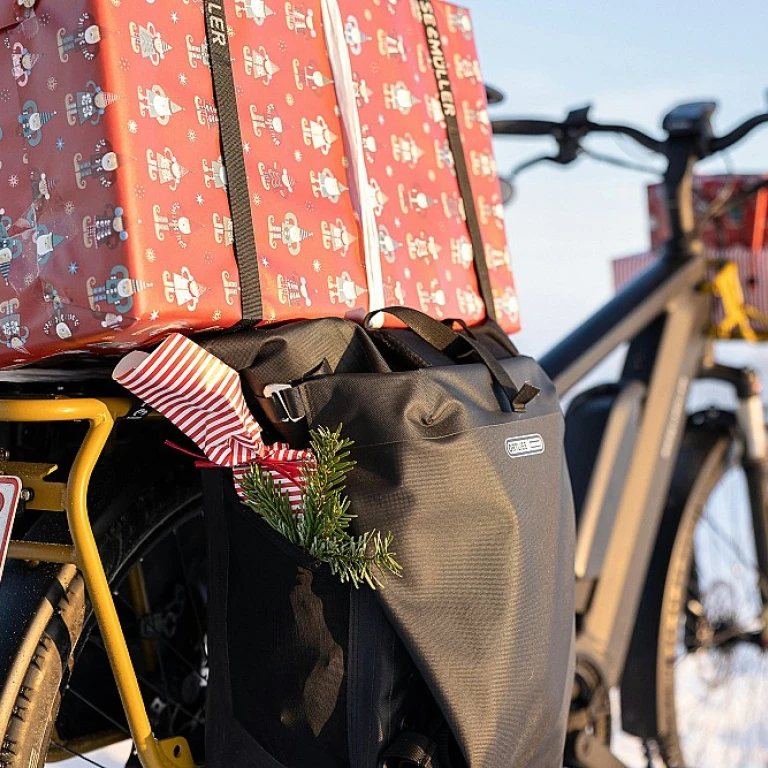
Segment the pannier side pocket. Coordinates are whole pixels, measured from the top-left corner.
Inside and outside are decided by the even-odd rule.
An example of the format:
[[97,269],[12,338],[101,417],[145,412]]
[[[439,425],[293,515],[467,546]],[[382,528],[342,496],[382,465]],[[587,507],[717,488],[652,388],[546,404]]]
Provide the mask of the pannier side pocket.
[[239,500],[228,471],[206,469],[203,474],[209,549],[209,651],[210,667],[206,754],[206,765],[216,768],[372,768],[403,726],[419,724],[419,714],[435,711],[435,704],[419,679],[411,659],[384,612],[373,589],[342,584],[326,565],[291,543]]
[[[348,765],[346,742],[346,662],[349,620],[349,588],[331,575],[330,569],[291,544],[237,499],[229,472],[205,469],[206,499],[211,567],[209,606],[209,650],[211,658],[207,760],[208,766],[234,768],[303,768],[308,765],[331,768]],[[244,748],[233,755],[231,735],[239,731]],[[217,739],[217,717],[222,717],[221,731],[229,735],[227,739]],[[238,728],[225,724],[227,709]],[[212,498],[221,502],[212,509]],[[220,493],[209,493],[218,485]]]

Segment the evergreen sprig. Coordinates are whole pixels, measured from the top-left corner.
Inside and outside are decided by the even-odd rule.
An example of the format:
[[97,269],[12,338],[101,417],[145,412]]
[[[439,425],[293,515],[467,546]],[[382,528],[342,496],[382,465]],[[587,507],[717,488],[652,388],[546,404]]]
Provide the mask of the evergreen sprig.
[[357,536],[350,534],[348,528],[354,516],[349,512],[350,502],[344,494],[348,474],[356,463],[348,458],[353,441],[341,437],[341,424],[335,431],[323,427],[310,431],[310,448],[317,461],[304,467],[302,479],[302,502],[300,511],[296,512],[291,509],[287,493],[280,488],[269,473],[254,465],[241,482],[245,503],[262,517],[274,529],[315,558],[329,564],[333,574],[338,576],[342,582],[350,582],[357,588],[364,583],[375,589],[383,584],[378,575],[385,577],[387,572],[399,576],[402,569],[391,550],[393,536],[390,532],[384,536],[378,531],[369,531]]

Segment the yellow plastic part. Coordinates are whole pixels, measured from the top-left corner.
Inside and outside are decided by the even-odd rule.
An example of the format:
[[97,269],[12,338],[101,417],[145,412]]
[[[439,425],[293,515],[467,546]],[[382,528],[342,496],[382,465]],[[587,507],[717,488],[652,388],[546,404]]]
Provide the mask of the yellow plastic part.
[[[195,768],[189,746],[182,737],[159,741],[154,737],[133,666],[92,530],[87,509],[87,492],[93,470],[111,433],[115,418],[125,415],[131,407],[131,401],[126,399],[56,398],[28,400],[0,400],[0,421],[17,422],[54,422],[80,420],[89,422],[90,426],[70,471],[66,489],[65,506],[77,563],[82,572],[121,699],[138,756],[144,768]],[[17,553],[24,546],[24,542],[11,542]],[[29,550],[28,554],[45,554],[36,546]]]
[[[142,562],[138,562],[128,574],[128,585],[131,601],[136,617],[140,620],[149,615],[151,610],[147,594]],[[151,674],[157,671],[158,665],[158,655],[157,642],[150,638],[142,636],[139,641],[146,671]]]
[[751,322],[755,321],[768,327],[768,315],[746,303],[736,263],[731,261],[720,266],[716,275],[709,287],[712,293],[721,300],[725,318],[713,328],[713,333],[716,337],[725,339],[740,338],[752,342],[768,339],[768,333],[755,331]]

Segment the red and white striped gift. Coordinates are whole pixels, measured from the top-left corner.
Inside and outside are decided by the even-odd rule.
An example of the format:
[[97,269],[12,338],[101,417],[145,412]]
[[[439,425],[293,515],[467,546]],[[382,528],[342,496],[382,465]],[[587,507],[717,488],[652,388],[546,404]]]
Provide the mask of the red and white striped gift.
[[236,486],[240,494],[240,480],[255,463],[269,473],[280,488],[287,493],[292,508],[299,509],[301,505],[300,473],[303,466],[315,460],[310,451],[294,450],[284,443],[266,444],[261,438],[261,428],[248,409],[237,372],[189,339],[179,334],[172,334],[153,353],[134,352],[126,356],[113,371],[113,379],[161,413],[195,443],[213,464],[232,468]]
[[[715,263],[721,260],[733,261],[737,264],[746,302],[762,312],[768,315],[768,249],[756,250],[741,245],[724,249],[705,249],[706,256]],[[614,289],[618,291],[653,265],[661,255],[656,251],[613,259],[612,266]],[[712,322],[715,326],[723,320],[723,311],[718,300],[713,312]],[[755,330],[768,331],[758,322],[754,322]],[[714,265],[709,275],[713,278],[716,271]]]

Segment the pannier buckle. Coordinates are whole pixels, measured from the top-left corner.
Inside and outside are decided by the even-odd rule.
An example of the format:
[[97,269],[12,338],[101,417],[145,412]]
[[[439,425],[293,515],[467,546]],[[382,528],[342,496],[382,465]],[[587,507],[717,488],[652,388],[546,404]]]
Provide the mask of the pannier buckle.
[[278,415],[279,420],[284,423],[288,422],[293,423],[302,422],[306,415],[302,412],[299,416],[293,416],[289,402],[284,395],[284,391],[292,389],[292,386],[287,384],[273,384],[265,387],[264,392],[265,397],[270,398],[274,403],[278,403],[282,412],[283,416]]

